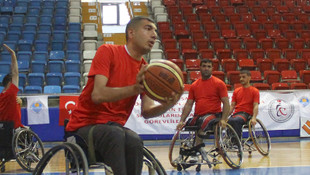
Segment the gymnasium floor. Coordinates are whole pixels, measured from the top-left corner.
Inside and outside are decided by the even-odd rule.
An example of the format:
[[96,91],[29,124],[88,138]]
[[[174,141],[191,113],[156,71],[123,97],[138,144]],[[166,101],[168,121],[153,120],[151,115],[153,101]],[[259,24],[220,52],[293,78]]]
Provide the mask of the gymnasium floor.
[[[270,155],[266,157],[261,156],[258,152],[253,152],[250,157],[248,152],[244,152],[243,163],[241,168],[237,170],[233,170],[224,163],[211,168],[206,165],[202,166],[199,173],[195,172],[195,167],[190,167],[185,171],[179,172],[170,165],[168,158],[168,149],[170,142],[168,141],[145,141],[145,145],[152,151],[162,164],[166,170],[168,175],[207,175],[211,174],[226,175],[250,175],[254,174],[267,175],[271,174],[276,175],[289,174],[308,175],[310,171],[310,138],[301,138],[291,137],[289,138],[271,138],[272,143]],[[43,174],[64,174],[64,161],[63,154],[60,153],[54,156],[46,168]],[[6,170],[3,174],[31,174],[26,172],[25,172],[14,160],[6,163]],[[104,174],[102,169],[91,169],[89,174]],[[44,143],[47,149],[60,143]],[[147,174],[144,169],[143,174]]]

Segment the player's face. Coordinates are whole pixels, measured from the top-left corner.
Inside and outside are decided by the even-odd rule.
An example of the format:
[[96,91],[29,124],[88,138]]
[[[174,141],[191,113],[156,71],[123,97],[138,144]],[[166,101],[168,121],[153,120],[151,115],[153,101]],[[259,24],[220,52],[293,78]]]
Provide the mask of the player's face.
[[152,48],[157,38],[157,31],[156,33],[157,28],[154,23],[151,22],[147,20],[141,20],[140,23],[134,31],[133,35],[133,39],[135,44],[137,47],[136,49],[139,49],[142,54],[145,54],[149,52]]
[[246,85],[250,83],[251,76],[249,76],[246,74],[240,74],[240,82],[242,85]]
[[211,76],[212,72],[212,70],[213,68],[211,63],[202,63],[201,67],[200,65],[200,70],[202,78],[205,79],[209,78]]

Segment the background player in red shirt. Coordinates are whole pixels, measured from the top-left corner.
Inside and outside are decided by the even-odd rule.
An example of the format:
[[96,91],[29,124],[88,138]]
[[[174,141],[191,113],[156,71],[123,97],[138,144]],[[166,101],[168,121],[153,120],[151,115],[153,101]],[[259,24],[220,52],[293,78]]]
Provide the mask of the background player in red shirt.
[[18,88],[19,78],[19,74],[17,60],[14,50],[13,50],[9,47],[7,45],[3,44],[4,48],[5,48],[10,52],[11,56],[11,73],[7,74],[3,79],[2,84],[4,87],[3,91],[0,94],[0,120],[5,121],[13,121],[14,123],[14,128],[24,127],[21,123],[21,108],[20,110],[21,99],[17,97],[17,94],[19,90]]
[[248,120],[251,120],[251,124],[254,125],[256,124],[256,118],[258,113],[259,95],[259,90],[254,87],[250,85],[251,75],[250,71],[246,70],[242,70],[240,73],[240,82],[243,86],[234,90],[231,103],[230,112],[231,114],[233,111],[233,115],[229,118],[228,123],[234,128],[240,139],[241,139],[242,130],[242,126],[248,122]]
[[145,17],[135,17],[127,24],[126,33],[127,44],[125,46],[113,45],[103,45],[99,47],[93,60],[90,71],[88,75],[88,81],[80,96],[77,108],[73,111],[65,131],[75,132],[86,140],[90,129],[94,126],[93,135],[93,144],[96,153],[102,157],[104,162],[112,168],[114,175],[140,175],[142,170],[143,156],[143,141],[135,132],[123,127],[130,115],[135,104],[136,99],[140,93],[142,102],[141,106],[142,116],[145,118],[151,118],[161,115],[174,105],[179,99],[181,95],[175,95],[173,99],[167,99],[165,103],[156,104],[148,96],[144,94],[144,88],[141,81],[144,79],[145,65],[146,63],[142,56],[148,53],[152,48],[157,37],[156,28],[154,21]]
[[[212,72],[213,66],[212,61],[207,59],[202,59],[200,65],[201,77],[193,83],[190,87],[188,98],[186,103],[183,109],[180,121],[177,126],[177,129],[180,130],[183,126],[186,119],[190,113],[195,102],[195,108],[194,117],[188,120],[186,124],[189,125],[197,125],[201,128],[199,132],[208,130],[213,124],[215,118],[221,118],[220,122],[221,126],[226,126],[226,121],[228,117],[229,113],[229,100],[226,85],[224,82],[216,77],[212,76]],[[199,144],[203,141],[196,136],[196,144]],[[221,104],[223,104],[223,111],[221,108]]]

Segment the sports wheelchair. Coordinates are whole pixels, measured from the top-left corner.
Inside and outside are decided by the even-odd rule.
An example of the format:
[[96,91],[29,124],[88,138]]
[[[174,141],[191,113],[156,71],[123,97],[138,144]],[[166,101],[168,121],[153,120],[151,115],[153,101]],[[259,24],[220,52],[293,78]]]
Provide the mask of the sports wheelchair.
[[10,121],[0,121],[0,162],[1,172],[5,172],[5,163],[15,158],[19,165],[25,170],[29,172],[32,172],[44,154],[44,148],[41,140],[36,133],[29,129],[25,128],[19,128],[14,130],[14,122]]
[[[243,155],[242,146],[238,136],[233,128],[228,124],[225,128],[219,127],[219,118],[216,118],[212,127],[202,134],[197,132],[201,129],[197,126],[184,126],[180,131],[176,131],[169,148],[169,158],[170,164],[174,167],[176,167],[178,171],[184,170],[192,166],[196,166],[196,170],[198,173],[201,169],[201,165],[208,165],[210,168],[217,165],[222,163],[219,158],[220,155],[224,160],[231,168],[236,169],[240,168],[243,160]],[[204,143],[196,145],[195,142],[197,136],[203,139],[208,139],[211,135],[214,135],[214,146],[206,151]],[[194,156],[199,157],[197,161],[190,160],[190,156]]]
[[255,126],[252,126],[249,120],[248,124],[243,126],[243,132],[244,132],[248,131],[248,136],[247,138],[243,138],[242,141],[243,151],[248,152],[250,155],[253,151],[257,151],[264,156],[270,155],[269,154],[271,147],[271,142],[269,134],[266,128],[262,122],[258,119],[256,119],[257,122]]
[[[35,174],[41,174],[46,165],[53,155],[57,153],[59,150],[63,149],[65,150],[66,164],[66,174],[75,173],[79,174],[81,172],[84,174],[88,173],[88,167],[92,168],[101,167],[104,169],[106,174],[114,174],[111,168],[103,163],[102,158],[97,154],[96,154],[92,144],[87,144],[92,142],[92,138],[90,136],[87,141],[75,133],[65,132],[64,138],[65,142],[61,145],[55,147],[57,148],[52,148],[52,151],[47,152],[43,158],[38,165],[34,173]],[[161,164],[153,154],[153,153],[144,146],[143,151],[144,158],[143,159],[143,170],[147,169],[150,175],[166,175],[166,171]],[[65,121],[65,127],[66,125],[68,121]],[[91,128],[90,133],[93,132]],[[88,135],[91,136],[93,134]],[[87,162],[85,166],[85,162]],[[86,159],[86,161],[83,160]]]

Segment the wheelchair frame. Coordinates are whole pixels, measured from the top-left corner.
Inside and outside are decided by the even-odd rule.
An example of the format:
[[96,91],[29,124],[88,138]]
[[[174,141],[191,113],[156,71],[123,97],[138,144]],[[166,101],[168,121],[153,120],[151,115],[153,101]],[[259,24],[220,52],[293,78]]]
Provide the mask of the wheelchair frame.
[[257,122],[254,128],[249,121],[247,125],[243,126],[243,130],[244,128],[248,128],[248,130],[249,135],[247,138],[243,138],[242,142],[243,148],[244,151],[249,152],[250,155],[253,151],[257,151],[264,156],[268,156],[270,152],[271,148],[271,140],[268,132],[261,120],[257,119],[256,120]]
[[[196,170],[198,173],[201,169],[201,165],[208,165],[210,168],[217,165],[223,163],[217,158],[220,154],[224,160],[231,168],[236,169],[240,168],[243,160],[243,155],[242,146],[238,136],[232,127],[228,123],[225,129],[219,126],[218,122],[213,129],[213,130],[205,132],[204,138],[208,138],[213,133],[215,137],[214,146],[207,151],[204,149],[205,145],[204,143],[195,146],[195,142],[196,132],[200,129],[196,126],[186,126],[182,128],[182,130],[176,132],[173,138],[169,148],[169,158],[170,164],[174,167],[176,167],[178,171],[184,170],[192,166],[197,165]],[[193,162],[190,160],[188,160],[190,156],[198,156],[199,158],[197,162]],[[232,141],[234,137],[234,145]],[[231,155],[235,153],[237,155]],[[183,134],[183,132],[186,133],[188,134]]]
[[0,129],[6,135],[4,139],[4,143],[8,145],[2,145],[7,155],[0,155],[1,160],[0,161],[1,172],[5,172],[5,163],[11,160],[11,159],[15,159],[22,168],[29,172],[33,172],[37,164],[44,155],[44,149],[43,144],[41,140],[36,133],[31,130],[27,128],[19,128],[14,131],[14,122],[10,121],[1,121],[0,124],[1,124]]

